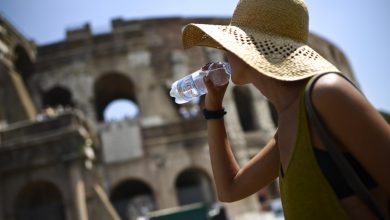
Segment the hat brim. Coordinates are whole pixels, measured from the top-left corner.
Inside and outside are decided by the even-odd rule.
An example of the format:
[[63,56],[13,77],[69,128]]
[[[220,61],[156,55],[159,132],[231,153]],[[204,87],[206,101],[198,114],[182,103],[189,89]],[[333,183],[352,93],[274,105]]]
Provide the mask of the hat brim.
[[306,44],[295,41],[291,39],[264,33],[254,30],[241,28],[236,26],[228,25],[191,24],[190,24],[184,27],[182,35],[183,47],[186,49],[195,46],[203,46],[226,50],[233,53],[253,68],[263,74],[276,79],[286,81],[294,81],[306,78],[324,72],[340,72],[339,70]]

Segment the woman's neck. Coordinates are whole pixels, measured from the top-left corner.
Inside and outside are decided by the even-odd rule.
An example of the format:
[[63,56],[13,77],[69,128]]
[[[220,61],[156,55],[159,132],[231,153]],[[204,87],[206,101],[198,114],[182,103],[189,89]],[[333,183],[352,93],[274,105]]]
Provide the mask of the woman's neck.
[[252,80],[252,84],[273,104],[277,111],[279,116],[281,116],[291,108],[298,101],[300,92],[302,88],[307,80],[303,80],[291,82],[285,82],[281,81],[259,74],[260,76],[256,77]]

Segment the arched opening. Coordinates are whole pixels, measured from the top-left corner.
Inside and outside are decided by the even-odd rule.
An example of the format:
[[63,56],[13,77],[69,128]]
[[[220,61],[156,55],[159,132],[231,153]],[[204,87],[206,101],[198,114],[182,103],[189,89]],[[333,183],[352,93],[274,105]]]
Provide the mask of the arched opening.
[[48,182],[42,181],[38,181],[40,182],[35,182],[28,185],[21,190],[16,199],[14,211],[16,220],[66,220],[63,198],[60,192],[57,187],[53,184]]
[[148,212],[156,210],[156,207],[152,190],[148,185],[141,181],[137,180],[129,180],[121,183],[112,190],[111,196],[111,200],[116,210],[120,216],[124,220],[136,220],[138,217],[145,216]]
[[55,108],[60,106],[65,107],[73,107],[74,105],[71,92],[67,89],[63,87],[59,86],[56,86],[43,93],[42,102],[44,107],[51,107]]
[[254,101],[252,97],[252,95],[249,89],[250,88],[237,86],[233,88],[233,94],[235,102],[236,107],[238,111],[240,123],[242,127],[243,131],[247,132],[248,131],[258,130],[258,125],[257,123],[254,105]]
[[182,205],[186,205],[194,203],[202,203],[210,205],[214,203],[215,201],[214,191],[213,190],[211,181],[207,174],[200,170],[196,169],[189,169],[184,171],[177,177],[175,185],[179,204]]
[[21,46],[19,45],[15,47],[14,52],[14,65],[16,69],[16,70],[22,77],[26,85],[27,85],[27,81],[33,72],[33,63],[30,58],[28,54],[24,48]]
[[97,118],[100,121],[104,121],[104,117],[105,111],[109,104],[117,100],[122,100],[122,99],[130,101],[134,105],[136,109],[138,109],[138,105],[135,92],[135,87],[132,81],[122,74],[116,73],[108,73],[99,78],[95,83],[94,87],[95,103]]
[[138,107],[133,101],[126,99],[116,99],[118,100],[114,100],[108,104],[104,111],[104,121],[108,122],[111,121],[118,121],[122,120],[126,118],[136,118],[139,112],[139,108]]

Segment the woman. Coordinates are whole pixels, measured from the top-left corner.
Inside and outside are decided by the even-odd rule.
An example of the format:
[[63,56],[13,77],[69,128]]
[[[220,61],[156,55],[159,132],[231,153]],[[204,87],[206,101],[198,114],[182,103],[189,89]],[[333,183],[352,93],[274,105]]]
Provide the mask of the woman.
[[312,95],[313,104],[323,122],[340,142],[339,146],[378,203],[381,210],[387,216],[388,203],[387,198],[390,193],[390,179],[388,169],[390,165],[390,128],[382,117],[369,103],[352,84],[337,74],[339,70],[306,45],[308,33],[308,11],[302,0],[242,0],[238,3],[229,26],[220,25],[188,24],[183,31],[183,43],[185,48],[196,46],[207,46],[224,50],[233,71],[232,80],[236,85],[253,84],[275,106],[279,119],[277,132],[264,148],[243,167],[239,167],[229,145],[223,118],[225,114],[222,103],[227,86],[217,87],[206,77],[205,81],[208,91],[205,101],[205,113],[208,129],[208,137],[213,173],[219,199],[223,202],[233,202],[244,198],[258,191],[279,177],[283,207],[286,219],[376,219],[376,217],[345,183],[331,161],[326,147],[306,115],[306,110],[303,103],[304,88],[311,77],[324,73],[333,72],[322,76],[315,84]]

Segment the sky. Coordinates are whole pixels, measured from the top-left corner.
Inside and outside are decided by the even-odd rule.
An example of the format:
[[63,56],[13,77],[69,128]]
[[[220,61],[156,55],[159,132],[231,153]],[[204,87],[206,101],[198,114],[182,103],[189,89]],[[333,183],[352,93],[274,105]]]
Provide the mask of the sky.
[[[0,13],[4,16],[26,37],[33,40],[39,45],[47,44],[63,40],[67,29],[73,29],[89,23],[94,33],[109,32],[111,20],[115,18],[122,18],[127,20],[177,16],[186,17],[231,17],[238,0],[144,0],[140,1],[126,0],[69,0],[65,1],[53,0],[0,0]],[[349,60],[358,82],[369,101],[379,110],[390,112],[390,71],[387,66],[390,62],[390,45],[388,41],[390,34],[390,0],[329,0],[325,1],[317,0],[306,0],[310,16],[310,31],[319,35],[332,42],[342,50]]]
[[104,121],[108,122],[113,121],[120,121],[125,118],[136,118],[139,112],[139,108],[138,107],[134,102],[124,99],[120,99],[112,101],[109,105],[108,105],[104,111],[104,116],[103,114]]

